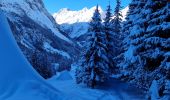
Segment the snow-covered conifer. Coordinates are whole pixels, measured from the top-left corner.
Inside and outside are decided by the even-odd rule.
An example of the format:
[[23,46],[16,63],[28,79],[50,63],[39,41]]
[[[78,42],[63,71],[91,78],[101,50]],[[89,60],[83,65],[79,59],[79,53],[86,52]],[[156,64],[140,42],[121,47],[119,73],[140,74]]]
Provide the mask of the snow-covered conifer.
[[85,53],[82,59],[82,63],[80,67],[77,68],[76,75],[76,79],[77,83],[82,83],[87,84],[87,86],[94,88],[97,84],[97,82],[103,82],[108,78],[109,74],[109,64],[108,66],[109,61],[107,57],[107,53],[106,38],[105,34],[103,31],[103,27],[100,12],[99,14],[98,6],[97,6],[91,21],[90,24],[89,32],[90,34],[89,39],[88,39]]
[[114,17],[111,22],[112,23],[112,27],[114,36],[114,43],[113,41],[114,45],[114,49],[115,53],[114,51],[114,56],[117,56],[121,51],[122,36],[121,29],[122,31],[121,22],[122,24],[122,20],[121,17],[122,19],[122,14],[120,8],[121,10],[121,1],[120,0],[116,0],[116,5],[114,13]]
[[[170,58],[169,52],[170,50],[170,33],[169,35],[170,27],[170,16],[169,11],[170,9],[167,0],[146,0],[148,1],[142,0],[133,0],[133,7],[134,11],[129,14],[127,22],[130,22],[127,29],[128,29],[128,35],[126,39],[127,43],[126,47],[124,54],[124,60],[122,61],[121,68],[124,69],[125,74],[130,78],[131,82],[138,84],[138,86],[147,88],[148,89],[150,85],[153,80],[158,80],[159,84],[159,88],[161,88],[164,83],[165,78],[167,71],[167,67],[169,66]],[[130,6],[130,12],[132,8]]]
[[112,28],[113,24],[112,26],[113,23],[111,23],[112,16],[111,9],[112,11],[110,4],[107,6],[106,12],[106,16],[104,20],[104,31],[106,35],[106,45],[108,49],[107,51],[107,55],[109,59],[109,69],[112,73],[114,69],[114,63],[113,59],[115,54],[117,53],[114,47],[114,41],[115,43],[114,39],[113,26]]

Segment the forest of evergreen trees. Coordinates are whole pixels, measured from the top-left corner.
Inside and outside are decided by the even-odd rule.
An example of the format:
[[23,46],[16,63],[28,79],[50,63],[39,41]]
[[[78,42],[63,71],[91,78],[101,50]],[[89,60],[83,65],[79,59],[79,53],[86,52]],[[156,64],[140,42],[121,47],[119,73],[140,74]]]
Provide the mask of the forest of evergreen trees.
[[126,18],[126,21],[122,22],[120,8],[121,10],[121,4],[120,0],[116,0],[117,2],[116,7],[114,11],[114,17],[112,11],[110,4],[108,6],[106,10],[106,16],[103,23],[97,6],[94,14],[90,23],[89,34],[85,47],[86,49],[80,62],[81,62],[80,67],[78,67],[76,73],[76,77],[77,83],[83,83],[92,88],[98,85],[99,82],[104,82],[109,79],[112,75],[119,75],[118,79],[134,84],[138,87],[148,92],[154,80],[158,86],[158,91],[160,96],[169,95],[170,91],[170,86],[168,85],[170,82],[170,20],[170,3],[166,0],[134,0],[130,3],[129,8],[128,14]]

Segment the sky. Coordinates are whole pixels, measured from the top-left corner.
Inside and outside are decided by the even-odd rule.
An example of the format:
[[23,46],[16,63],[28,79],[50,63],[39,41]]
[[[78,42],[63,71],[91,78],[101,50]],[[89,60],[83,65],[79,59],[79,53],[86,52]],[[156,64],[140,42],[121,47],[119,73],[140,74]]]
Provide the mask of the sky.
[[[80,10],[84,8],[85,7],[89,8],[93,7],[98,4],[104,9],[105,9],[109,2],[109,0],[43,0],[46,7],[48,11],[52,14],[58,11],[63,8],[68,8],[72,10]],[[132,0],[122,0],[122,7],[125,8],[131,1]],[[110,1],[112,8],[113,9],[114,9],[116,2],[116,0],[110,0]]]

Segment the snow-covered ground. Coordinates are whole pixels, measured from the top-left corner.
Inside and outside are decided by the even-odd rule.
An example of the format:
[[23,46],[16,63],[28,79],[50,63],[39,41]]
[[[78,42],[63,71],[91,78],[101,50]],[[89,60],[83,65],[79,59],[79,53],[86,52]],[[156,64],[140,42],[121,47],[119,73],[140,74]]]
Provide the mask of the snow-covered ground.
[[126,83],[124,83],[114,78],[107,82],[103,84],[101,85],[103,86],[99,86],[95,89],[93,89],[89,88],[82,84],[78,85],[75,82],[74,75],[74,71],[69,72],[66,71],[62,72],[47,81],[51,84],[58,90],[65,94],[68,97],[65,97],[69,100],[145,100],[145,97],[141,90],[130,85]]
[[56,53],[62,56],[68,58],[66,59],[71,59],[70,55],[66,52],[53,48],[49,43],[45,42],[44,45],[45,50],[48,52],[50,52],[54,54],[55,53]]

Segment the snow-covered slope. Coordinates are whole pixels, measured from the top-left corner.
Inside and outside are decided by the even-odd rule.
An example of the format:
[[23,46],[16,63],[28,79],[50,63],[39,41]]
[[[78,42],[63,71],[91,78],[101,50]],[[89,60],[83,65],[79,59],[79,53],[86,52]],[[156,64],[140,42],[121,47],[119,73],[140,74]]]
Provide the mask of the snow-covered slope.
[[82,84],[76,84],[76,82],[74,78],[74,72],[73,70],[70,72],[65,71],[60,73],[56,76],[55,76],[48,80],[49,82],[50,83],[59,90],[66,94],[67,98],[70,98],[67,100],[145,100],[145,97],[142,90],[137,88],[133,86],[130,86],[130,84],[124,83],[120,81],[113,78],[114,79],[110,79],[110,81],[108,81],[102,84],[102,86],[98,86],[94,89],[89,88]]
[[[72,38],[78,38],[86,33],[88,29],[88,22],[90,21],[95,9],[95,7],[93,7],[89,9],[87,8],[83,8],[82,10],[76,11],[72,11],[66,8],[62,9],[58,12],[53,14],[53,16],[57,23],[61,25],[60,27],[62,31],[63,30]],[[128,10],[129,8],[127,7],[125,8],[121,11],[123,16],[122,19],[124,21]],[[105,16],[105,12],[100,6],[99,8],[100,12],[103,19]]]
[[44,7],[45,6],[41,4],[43,4],[41,0],[2,0],[0,1],[1,7],[1,9],[7,11],[12,12],[19,15],[24,16],[30,16],[28,17],[35,21],[43,27],[45,27],[49,29],[57,35],[55,36],[57,36],[62,39],[66,41],[71,42],[71,41],[57,30],[56,26],[52,20],[51,15],[50,17],[47,11]]
[[9,27],[6,17],[0,11],[0,44],[1,42],[0,49],[0,95],[0,100],[53,100],[60,100],[64,97],[62,97],[63,94],[61,93],[45,81],[31,66],[26,59],[22,53],[17,45],[15,40]]
[[[45,8],[43,3],[42,0],[0,0],[0,9],[4,12],[7,17],[12,31],[17,41],[17,42],[24,53],[31,63],[35,66],[46,68],[46,70],[50,70],[51,69],[46,67],[50,67],[50,64],[54,63],[59,63],[61,67],[62,66],[67,66],[68,68],[70,64],[75,55],[76,56],[75,52],[77,52],[75,46],[75,44],[69,38],[62,34],[58,28],[59,26],[55,21],[54,19],[48,12]],[[54,50],[63,51],[61,52],[49,51],[44,47],[45,43],[48,43],[53,49]],[[40,59],[39,61],[35,61],[40,65],[35,65],[33,60],[34,56],[36,60]],[[62,53],[69,54],[66,56]],[[46,60],[47,59],[52,59],[50,60]],[[42,72],[41,75],[43,74]]]

